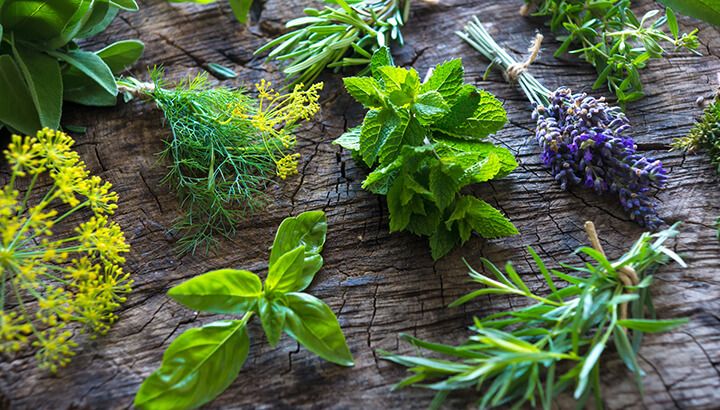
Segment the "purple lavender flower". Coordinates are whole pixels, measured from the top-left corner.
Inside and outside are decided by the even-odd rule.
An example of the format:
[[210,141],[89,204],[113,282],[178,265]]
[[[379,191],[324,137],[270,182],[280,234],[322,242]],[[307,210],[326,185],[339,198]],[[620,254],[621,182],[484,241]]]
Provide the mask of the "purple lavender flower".
[[536,105],[532,117],[537,121],[536,138],[543,150],[542,159],[564,190],[574,185],[582,185],[599,193],[617,193],[621,204],[629,213],[631,219],[642,225],[652,229],[663,224],[655,209],[655,202],[647,195],[651,189],[663,187],[668,177],[660,161],[645,157],[636,152],[637,148],[632,138],[623,134],[630,130],[630,123],[620,108],[608,105],[603,98],[597,99],[584,93],[573,94],[570,89],[562,87],[550,94],[548,106]]

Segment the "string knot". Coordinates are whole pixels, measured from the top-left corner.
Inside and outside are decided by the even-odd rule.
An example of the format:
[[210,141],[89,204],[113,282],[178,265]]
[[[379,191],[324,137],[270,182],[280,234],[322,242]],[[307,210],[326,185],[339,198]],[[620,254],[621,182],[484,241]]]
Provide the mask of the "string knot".
[[506,79],[510,82],[517,82],[521,74],[526,71],[529,67],[538,57],[544,37],[541,33],[537,33],[533,42],[528,50],[530,53],[526,60],[520,63],[516,62],[508,66],[505,72]]

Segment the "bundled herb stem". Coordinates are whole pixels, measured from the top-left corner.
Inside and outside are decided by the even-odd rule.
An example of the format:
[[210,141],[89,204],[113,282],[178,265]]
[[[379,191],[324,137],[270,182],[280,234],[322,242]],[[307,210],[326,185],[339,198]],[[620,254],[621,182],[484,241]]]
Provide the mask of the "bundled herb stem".
[[[563,265],[571,274],[548,268],[532,248],[528,248],[551,293],[545,297],[531,290],[508,261],[504,273],[487,259],[481,259],[490,276],[470,268],[470,278],[484,287],[459,298],[450,306],[458,306],[484,295],[504,295],[525,297],[534,304],[475,319],[467,342],[457,346],[428,342],[404,334],[404,339],[433,356],[423,357],[396,355],[383,352],[385,359],[407,367],[413,374],[395,387],[417,386],[435,390],[437,395],[433,405],[438,406],[449,393],[457,390],[474,389],[482,392],[477,403],[480,408],[508,405],[518,408],[527,405],[551,410],[554,397],[571,388],[580,409],[594,395],[597,408],[603,407],[599,389],[602,358],[611,342],[641,390],[643,373],[637,359],[644,333],[663,332],[686,323],[686,319],[664,320],[655,319],[650,287],[654,271],[671,258],[684,267],[683,262],[665,243],[678,234],[674,226],[656,234],[644,233],[625,255],[614,261],[608,259],[603,252],[593,224],[588,221],[586,228],[594,247],[579,248],[576,252],[588,256],[594,262],[578,267]],[[568,282],[564,288],[557,280]]]
[[289,21],[286,26],[293,30],[277,38],[257,50],[256,54],[271,50],[267,58],[289,62],[283,70],[293,86],[300,83],[311,84],[325,68],[335,68],[351,66],[367,66],[370,62],[371,54],[379,48],[388,45],[393,39],[402,45],[403,39],[400,29],[408,20],[411,0],[325,0],[325,2],[339,7],[326,6],[321,10],[310,8],[305,9],[306,16]]
[[[621,204],[634,222],[653,229],[662,224],[649,191],[665,186],[667,174],[660,161],[640,154],[634,141],[628,134],[631,128],[628,119],[619,107],[611,106],[602,98],[595,98],[584,93],[574,94],[569,88],[561,87],[551,93],[527,71],[527,64],[517,63],[503,48],[498,45],[476,17],[458,35],[504,72],[510,81],[516,81],[534,106],[533,117],[537,124],[535,138],[543,150],[541,158],[563,190],[579,184],[600,194],[610,193],[617,195]],[[540,37],[533,43],[533,51],[539,47]]]
[[124,91],[142,93],[151,98],[163,112],[172,134],[162,155],[171,163],[163,182],[174,187],[180,200],[184,214],[174,227],[183,234],[179,242],[180,253],[195,252],[199,247],[208,252],[218,236],[232,236],[239,221],[263,205],[265,199],[263,192],[274,176],[284,179],[297,173],[300,154],[290,152],[297,142],[293,130],[299,122],[310,120],[319,110],[318,100],[323,84],[317,83],[305,90],[298,84],[291,93],[281,94],[273,89],[271,83],[261,80],[256,86],[258,97],[253,98],[240,89],[209,86],[206,74],[184,80],[172,89],[165,87],[161,71],[155,70],[152,74],[153,84],[145,84],[133,79],[126,79],[120,82]]
[[[546,18],[552,31],[558,33],[558,39],[563,42],[554,55],[560,56],[567,52],[579,55],[597,69],[598,77],[592,88],[597,90],[605,83],[621,104],[637,100],[644,96],[640,73],[650,59],[663,57],[666,53],[665,47],[671,47],[675,51],[683,49],[695,51],[700,44],[696,34],[698,30],[681,34],[675,15],[670,8],[666,8],[666,14],[657,18],[660,10],[651,10],[639,19],[632,10],[630,0],[526,0],[529,9],[535,8],[533,15]],[[663,28],[667,25],[669,33]]]

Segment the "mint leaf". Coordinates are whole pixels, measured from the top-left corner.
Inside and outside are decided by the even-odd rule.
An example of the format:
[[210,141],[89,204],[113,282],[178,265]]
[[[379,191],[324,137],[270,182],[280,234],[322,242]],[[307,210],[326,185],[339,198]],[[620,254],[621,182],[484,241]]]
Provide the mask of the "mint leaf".
[[444,226],[440,226],[430,238],[431,255],[434,261],[443,257],[447,254],[459,243],[458,234],[448,229]]
[[457,202],[454,211],[448,219],[445,224],[448,229],[455,227],[459,230],[460,236],[463,243],[469,239],[472,230],[476,231],[479,235],[485,238],[494,238],[508,236],[519,233],[512,223],[499,211],[484,201],[471,196],[463,196]]
[[486,159],[491,153],[498,157],[500,168],[494,178],[500,178],[506,176],[519,166],[513,154],[506,148],[496,146],[488,142],[478,142],[454,139],[444,139],[437,139],[436,150],[442,160],[448,162],[453,162],[465,168],[468,175],[472,175],[475,171],[476,165]]
[[386,142],[381,151],[380,158],[380,163],[384,164],[395,160],[400,153],[401,149],[406,146],[417,146],[423,144],[424,134],[424,129],[416,119],[412,117],[408,111],[399,109],[396,113],[399,119],[398,124],[388,137]]
[[[403,139],[405,130],[408,125],[409,116],[401,111],[396,112],[389,109],[382,110],[370,110],[366,116],[362,126],[360,138],[360,154],[367,165],[371,166],[381,157],[381,153],[386,152],[382,157],[386,159],[392,153],[396,152],[398,142],[398,138]],[[386,148],[385,146],[390,139],[390,146]],[[408,138],[412,137],[408,134]]]
[[412,103],[419,90],[420,84],[420,79],[416,70],[412,69],[408,70],[403,68],[387,66],[379,68],[379,73],[385,87],[385,92],[389,97],[390,101],[395,105],[399,107],[405,106]]
[[417,114],[418,120],[424,125],[432,124],[436,120],[448,113],[449,107],[439,92],[435,91],[428,91],[418,96],[415,102],[412,106],[412,110]]
[[458,96],[447,115],[432,125],[432,129],[453,137],[474,140],[480,140],[500,130],[507,121],[506,114],[501,102],[492,95],[471,85],[466,85],[461,88]]
[[459,182],[464,173],[462,167],[452,164],[446,165],[438,160],[431,169],[429,178],[430,188],[433,194],[436,204],[441,211],[446,209],[454,200],[459,189]]
[[382,77],[380,73],[380,68],[387,66],[394,66],[394,62],[392,56],[388,47],[381,47],[372,55],[370,63],[370,68],[372,76],[377,80],[383,85]]
[[371,77],[349,77],[342,80],[348,93],[365,107],[371,109],[377,109],[385,106],[383,93],[380,90],[381,87],[377,80]]
[[425,93],[429,91],[437,91],[446,101],[453,102],[459,89],[463,86],[464,79],[464,70],[461,59],[455,59],[439,65],[435,68],[429,80],[421,86],[421,93]]
[[360,151],[360,138],[362,126],[358,126],[350,129],[333,141],[333,144],[339,145],[344,148],[351,151]]

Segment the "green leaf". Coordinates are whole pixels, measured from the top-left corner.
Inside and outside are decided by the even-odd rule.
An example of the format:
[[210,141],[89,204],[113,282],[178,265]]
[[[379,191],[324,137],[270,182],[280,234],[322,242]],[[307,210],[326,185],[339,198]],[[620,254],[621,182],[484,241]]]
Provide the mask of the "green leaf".
[[135,0],[109,0],[109,3],[114,6],[123,10],[130,11],[135,11],[139,10],[139,8]]
[[434,69],[430,79],[421,86],[421,93],[425,93],[429,91],[437,91],[446,101],[453,102],[453,101],[464,82],[464,70],[461,59],[455,59],[439,65]]
[[385,144],[392,133],[395,132],[400,123],[399,118],[390,109],[372,110],[367,113],[363,122],[360,137],[360,155],[368,166],[373,166],[380,154]]
[[270,301],[264,297],[259,299],[258,303],[259,313],[261,320],[262,327],[271,346],[276,346],[279,340],[285,322],[285,318],[287,309],[285,307],[274,301]]
[[249,349],[249,339],[245,328],[246,320],[216,321],[200,328],[187,330],[173,341],[164,353],[161,366],[144,381],[135,397],[134,404],[139,409],[166,409],[195,408],[212,400],[225,390],[237,377],[247,357]]
[[72,67],[63,72],[63,100],[89,106],[112,106],[116,105],[117,97],[103,89],[99,84],[89,77]]
[[38,130],[42,128],[38,115],[33,102],[32,96],[23,79],[22,74],[12,58],[8,55],[0,55],[0,96],[0,121],[17,131],[29,135],[34,135]]
[[140,57],[144,50],[144,45],[141,41],[135,40],[122,40],[114,43],[96,52],[95,54],[102,59],[113,74],[118,74],[136,62]]
[[617,320],[618,325],[632,330],[636,330],[645,333],[654,333],[665,332],[686,324],[689,321],[686,317],[681,319],[668,319],[664,320],[656,319],[635,319]]
[[413,69],[406,69],[398,67],[386,66],[378,69],[380,74],[382,83],[385,88],[385,94],[387,94],[391,102],[398,107],[407,106],[413,102],[419,90],[420,84],[419,74]]
[[659,2],[683,14],[700,19],[720,27],[720,2],[717,0],[659,0]]
[[393,129],[388,136],[381,149],[380,156],[380,164],[385,164],[394,161],[398,156],[403,148],[407,146],[417,146],[422,144],[424,139],[425,131],[421,124],[405,110],[399,110],[394,113],[399,121],[395,124]]
[[380,89],[380,85],[377,80],[371,77],[351,77],[342,79],[346,89],[351,96],[365,107],[371,109],[377,109],[385,106],[383,99],[383,93]]
[[502,103],[491,94],[468,84],[462,87],[448,114],[433,124],[432,129],[453,137],[465,139],[476,140],[485,138],[489,135],[498,131],[503,127],[507,120],[506,113],[502,106]]
[[47,127],[53,129],[59,129],[62,110],[63,87],[59,63],[56,59],[30,48],[18,48],[13,45],[13,53],[18,66],[24,77],[42,127]]
[[303,283],[303,279],[302,275],[304,266],[305,248],[303,245],[299,245],[293,250],[285,253],[270,265],[268,276],[265,282],[265,294],[269,294],[273,292],[277,292],[283,294],[295,290],[299,283]]
[[361,125],[350,129],[333,141],[333,144],[339,145],[344,148],[351,151],[360,151],[360,145]]
[[215,313],[240,314],[253,310],[257,300],[262,294],[262,284],[258,276],[251,272],[243,270],[222,269],[213,271],[197,276],[171,288],[168,292],[168,296],[189,308],[198,311],[203,311]]
[[486,181],[490,172],[486,167],[494,167],[493,163],[485,162],[492,155],[496,156],[499,162],[499,169],[496,174],[492,177],[496,179],[504,177],[511,173],[518,165],[513,154],[506,148],[496,146],[488,142],[478,142],[453,139],[437,139],[436,150],[441,159],[446,162],[452,162],[462,166],[466,171],[466,175],[474,182],[481,182]]
[[75,34],[75,38],[89,38],[105,30],[112,22],[119,12],[119,8],[112,6],[109,2],[101,1],[95,1],[92,5],[91,9],[81,28]]
[[302,273],[296,277],[292,285],[291,291],[301,291],[307,288],[312,281],[313,277],[322,266],[323,260],[320,254],[325,243],[327,230],[327,220],[323,211],[310,211],[302,213],[296,217],[286,218],[278,228],[271,252],[269,262],[270,268],[285,254],[300,246],[304,246],[304,259]]
[[436,232],[430,238],[431,255],[433,260],[437,260],[448,254],[460,241],[460,239],[457,233],[447,229],[445,226],[439,226]]
[[[679,36],[679,27],[676,16],[672,9],[668,7],[667,9],[666,7],[666,15],[668,27],[673,35],[673,36],[676,40]],[[720,7],[720,2],[719,5]]]
[[439,92],[435,91],[428,91],[418,96],[415,102],[412,106],[413,111],[417,114],[419,122],[425,125],[429,125],[449,112],[449,107]]
[[242,23],[246,23],[247,21],[248,13],[253,1],[254,0],[229,0],[229,3],[234,14],[237,20]]
[[[61,37],[64,31],[75,24],[87,9],[90,4],[88,0],[68,0],[58,1],[24,0],[22,1],[11,1],[5,2],[0,10],[0,22],[8,32],[13,32],[15,39],[26,40],[33,42],[44,43]],[[64,43],[54,45],[58,47],[64,45]]]
[[471,196],[466,195],[457,201],[456,206],[453,212],[446,222],[446,226],[450,229],[453,225],[457,225],[460,231],[463,242],[470,238],[468,233],[470,228],[475,231],[481,236],[485,238],[493,238],[504,237],[514,235],[519,233],[512,223],[499,211],[484,201]]
[[381,47],[371,56],[370,67],[371,73],[374,78],[382,83],[382,77],[380,73],[380,68],[387,66],[394,66],[394,62],[392,56],[388,47]]
[[302,293],[288,293],[285,298],[287,308],[285,328],[286,333],[306,348],[324,359],[342,366],[354,366],[353,359],[337,319],[331,309],[322,301],[310,295]]
[[454,165],[446,165],[439,161],[431,168],[429,179],[429,184],[430,190],[433,194],[436,204],[441,211],[445,210],[455,199],[459,188],[459,181],[464,172],[460,166]]
[[70,50],[66,52],[49,51],[50,55],[66,62],[96,82],[103,90],[112,95],[117,95],[117,86],[112,72],[106,63],[97,55],[93,53],[80,50]]

